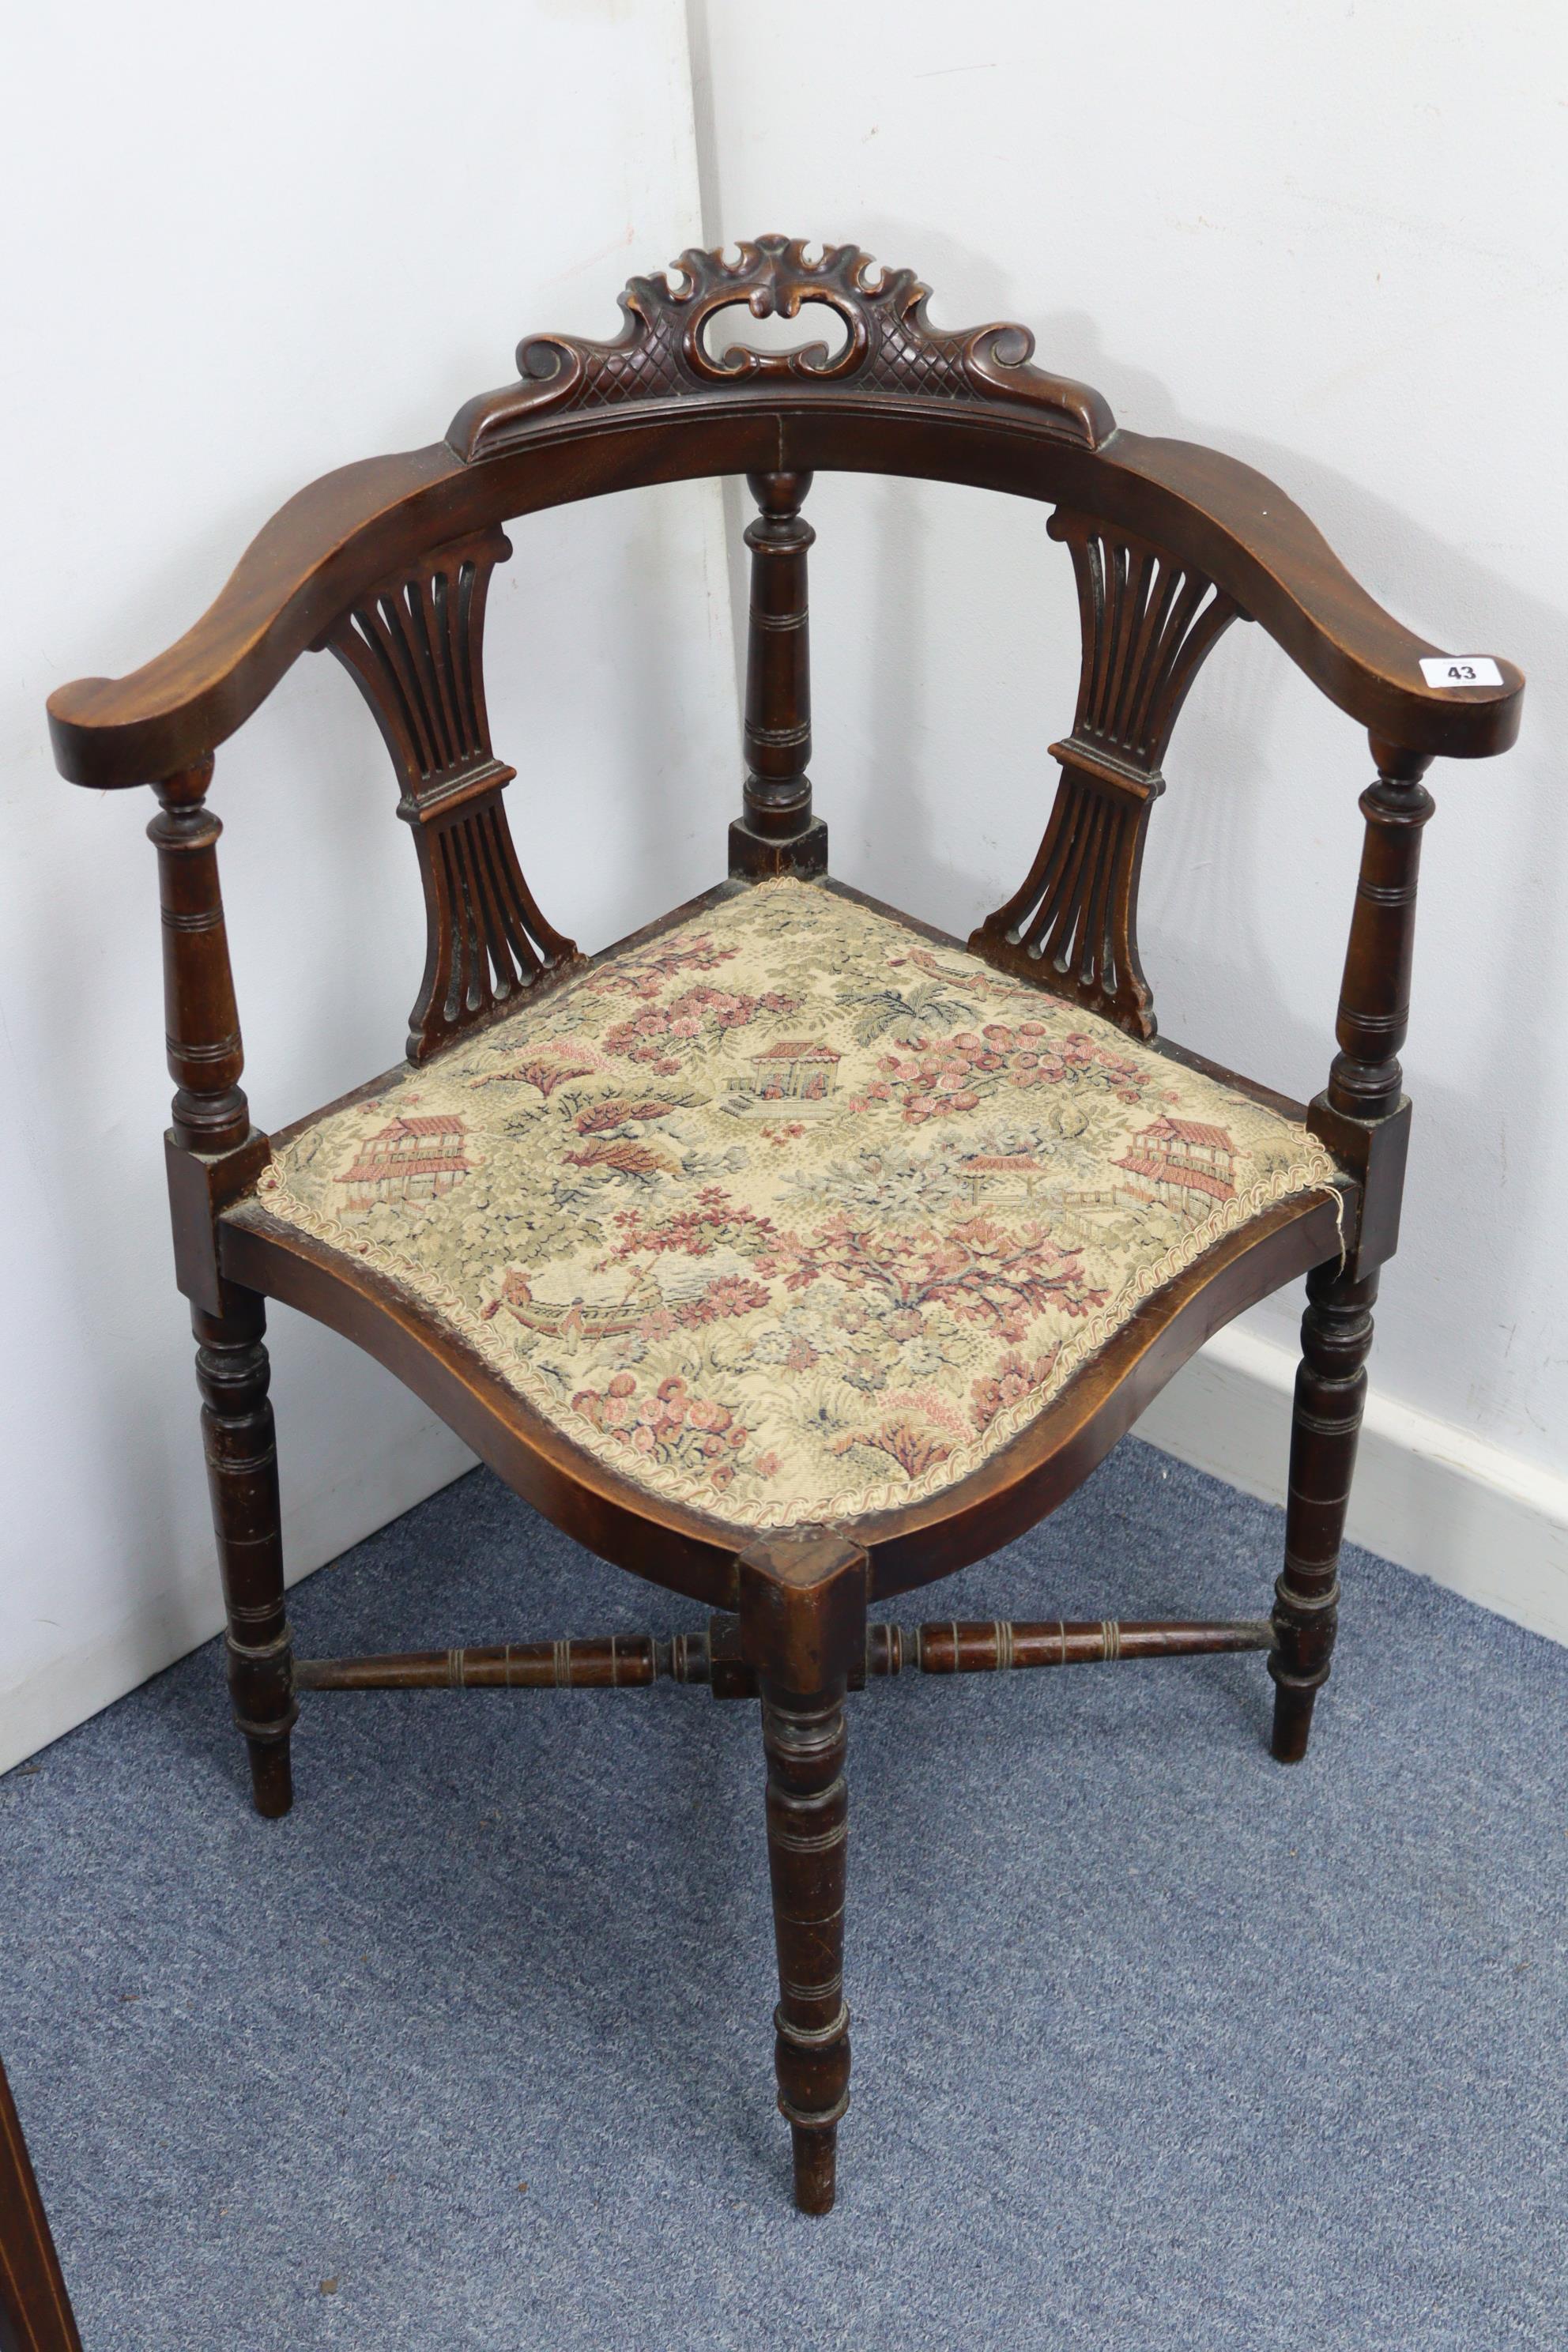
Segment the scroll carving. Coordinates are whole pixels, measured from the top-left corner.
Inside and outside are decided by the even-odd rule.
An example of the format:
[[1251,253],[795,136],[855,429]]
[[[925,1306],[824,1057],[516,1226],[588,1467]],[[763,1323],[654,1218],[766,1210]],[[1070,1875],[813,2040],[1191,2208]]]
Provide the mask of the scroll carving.
[[[741,245],[732,263],[719,250],[688,249],[664,276],[633,278],[618,299],[626,325],[614,343],[559,335],[527,337],[517,349],[521,383],[467,404],[448,431],[448,444],[466,462],[492,456],[510,446],[542,415],[614,409],[630,402],[658,402],[749,388],[798,394],[817,386],[952,404],[993,403],[1026,409],[1040,428],[1092,451],[1115,430],[1114,417],[1098,391],[1033,367],[1034,337],[1021,325],[994,324],[952,332],[933,327],[926,313],[930,291],[909,269],[883,270],[854,244],[825,247],[818,258],[807,258],[808,241],[771,236]],[[743,302],[755,317],[795,318],[805,302],[826,306],[843,320],[848,339],[836,355],[821,341],[781,352],[739,345],[715,355],[706,333],[716,312]]]
[[1082,637],[1080,684],[1073,731],[1049,749],[1063,771],[1040,848],[1022,888],[972,935],[970,949],[1001,969],[1043,982],[1142,1039],[1154,1035],[1152,997],[1140,963],[1136,935],[1136,903],[1150,808],[1165,786],[1161,765],[1176,718],[1201,665],[1239,609],[1205,577],[1152,544],[1089,518],[1058,510],[1048,529],[1069,547],[1078,586]]
[[577,949],[545,921],[521,873],[500,794],[517,772],[494,758],[481,674],[484,612],[491,572],[512,550],[498,527],[429,551],[416,567],[378,583],[321,641],[351,671],[376,719],[403,788],[397,812],[414,828],[426,905],[427,955],[420,992],[411,1016],[408,1057],[418,1062],[453,1036],[510,1007],[522,994],[580,962]]

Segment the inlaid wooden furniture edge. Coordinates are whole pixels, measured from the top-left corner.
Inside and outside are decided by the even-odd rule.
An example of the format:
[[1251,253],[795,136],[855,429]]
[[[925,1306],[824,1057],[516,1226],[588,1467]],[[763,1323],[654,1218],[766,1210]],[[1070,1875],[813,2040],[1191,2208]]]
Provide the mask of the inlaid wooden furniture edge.
[[[963,399],[944,396],[914,367],[868,373],[881,328],[868,330],[858,373],[769,365],[634,380],[609,405],[561,405],[571,385],[531,376],[460,411],[451,441],[342,467],[299,492],[265,525],[209,610],[174,646],[122,680],[78,679],[49,698],[56,761],[69,779],[94,788],[124,788],[172,773],[212,751],[241,725],[302,651],[324,642],[358,595],[422,551],[536,510],[625,488],[717,474],[847,469],[950,479],[1054,502],[1140,534],[1204,574],[1270,634],[1331,700],[1383,738],[1432,754],[1478,758],[1506,749],[1517,734],[1523,675],[1500,656],[1500,687],[1428,688],[1419,663],[1444,652],[1397,623],[1358,584],[1299,506],[1264,476],[1215,450],[1115,428],[1098,395],[1028,368],[1026,330],[994,327],[946,336],[921,320],[912,349],[935,336],[967,388]],[[535,336],[520,347],[525,370],[552,358],[570,379],[573,354],[617,349]],[[652,281],[634,279],[623,301],[630,307]],[[884,281],[921,296],[907,272]],[[801,299],[831,299],[825,283]]]
[[0,2065],[0,2352],[81,2352],[81,2345],[59,2261],[7,2077]]
[[[425,1652],[295,1660],[295,1689],[341,1693],[389,1689],[495,1690],[646,1689],[661,1680],[707,1688],[717,1701],[757,1696],[757,1674],[738,1655],[738,1618],[720,1613],[702,1629],[663,1637],[647,1633],[544,1640]],[[1278,1643],[1272,1619],[1239,1621],[994,1621],[933,1620],[910,1628],[883,1622],[868,1624],[863,1666],[848,1679],[851,1691],[910,1671],[929,1675],[1037,1670],[1079,1664],[1143,1662],[1269,1651]]]

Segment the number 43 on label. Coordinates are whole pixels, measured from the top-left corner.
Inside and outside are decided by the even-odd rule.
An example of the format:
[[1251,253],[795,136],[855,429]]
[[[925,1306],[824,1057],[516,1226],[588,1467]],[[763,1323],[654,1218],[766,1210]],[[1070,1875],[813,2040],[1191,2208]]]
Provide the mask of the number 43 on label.
[[1490,657],[1435,656],[1422,658],[1419,665],[1427,688],[1452,690],[1476,686],[1502,686],[1504,681],[1496,661]]

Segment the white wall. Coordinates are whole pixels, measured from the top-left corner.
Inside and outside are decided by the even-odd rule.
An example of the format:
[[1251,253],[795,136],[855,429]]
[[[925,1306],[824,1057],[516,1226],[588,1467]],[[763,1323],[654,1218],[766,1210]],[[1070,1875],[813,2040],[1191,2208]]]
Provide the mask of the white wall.
[[[1561,1019],[1568,831],[1561,750],[1568,722],[1562,573],[1568,515],[1563,417],[1568,19],[1541,0],[1477,10],[1454,0],[1121,2],[1114,8],[908,0],[894,20],[862,0],[693,0],[709,232],[847,237],[927,278],[941,324],[1016,318],[1035,328],[1043,363],[1099,384],[1127,425],[1213,443],[1279,478],[1379,598],[1445,646],[1509,654],[1531,676],[1522,743],[1503,760],[1435,769],[1406,1079],[1417,1113],[1402,1252],[1387,1271],[1373,1381],[1380,1396],[1419,1416],[1435,1452],[1480,1444],[1500,1478],[1559,1479],[1541,1571],[1555,1588],[1534,1615],[1568,1638],[1568,1252],[1561,1236],[1568,1058]],[[1051,779],[1045,744],[1070,722],[1077,667],[1069,566],[1036,510],[962,490],[832,478],[813,489],[816,784],[838,872],[962,934],[1014,887],[1037,838]],[[1209,664],[1177,729],[1152,829],[1142,913],[1143,954],[1166,1033],[1305,1097],[1324,1082],[1370,764],[1363,740],[1258,631],[1234,630]],[[1374,1534],[1414,1565],[1453,1570],[1438,1489]],[[1150,1429],[1236,1476],[1238,1463],[1176,1398]],[[1253,1330],[1293,1348],[1297,1297],[1256,1310]],[[1243,1482],[1274,1492],[1284,1464],[1280,1446]]]
[[[171,1279],[159,1139],[167,1118],[150,794],[89,795],[53,773],[43,721],[46,693],[68,676],[134,667],[194,620],[267,514],[305,480],[347,459],[437,439],[464,396],[511,377],[513,343],[526,328],[613,331],[615,289],[699,234],[683,26],[677,0],[469,0],[457,38],[415,0],[241,10],[162,0],[133,9],[69,0],[11,27],[5,173],[5,509],[0,1118],[0,1768],[215,1631],[220,1622],[184,1313]],[[713,878],[737,785],[736,722],[716,490],[661,490],[521,525],[490,604],[491,711],[498,747],[521,772],[510,798],[526,866],[552,918],[595,947]],[[214,793],[255,1115],[280,1124],[397,1059],[424,954],[414,853],[379,737],[336,663],[310,656],[220,757]],[[380,1370],[329,1334],[277,1312],[275,1386],[291,1569],[311,1568],[464,1466],[464,1449]]]

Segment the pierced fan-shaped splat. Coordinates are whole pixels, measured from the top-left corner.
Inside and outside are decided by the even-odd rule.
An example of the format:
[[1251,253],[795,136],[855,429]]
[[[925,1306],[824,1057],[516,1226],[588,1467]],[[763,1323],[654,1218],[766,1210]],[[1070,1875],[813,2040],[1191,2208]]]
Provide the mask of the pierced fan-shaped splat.
[[1146,1039],[1155,1034],[1152,997],[1140,964],[1136,938],[1136,902],[1150,807],[1165,787],[1160,766],[1177,716],[1200,666],[1240,608],[1205,577],[1154,546],[1088,518],[1058,511],[1048,529],[1069,546],[1077,578],[1082,636],[1080,684],[1072,734],[1049,749],[1063,771],[1039,850],[1021,889],[972,936],[971,948],[996,966],[1044,982]]
[[376,719],[403,786],[398,814],[415,828],[427,912],[427,956],[420,993],[410,1019],[409,1058],[418,1061],[452,1036],[513,1005],[518,997],[581,961],[575,947],[545,921],[522,876],[500,794],[517,772],[495,759],[490,743],[482,675],[483,615],[491,571],[512,551],[499,527],[430,551],[417,569],[378,584],[322,640],[353,675]]

